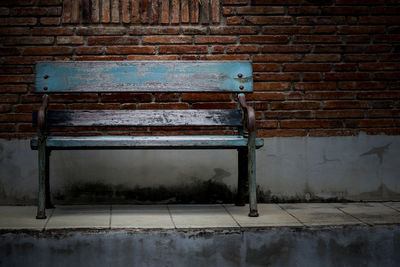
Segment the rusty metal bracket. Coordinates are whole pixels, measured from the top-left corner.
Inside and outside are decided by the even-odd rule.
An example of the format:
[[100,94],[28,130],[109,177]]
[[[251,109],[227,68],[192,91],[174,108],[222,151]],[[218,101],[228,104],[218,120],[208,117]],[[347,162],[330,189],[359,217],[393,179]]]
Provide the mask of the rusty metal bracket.
[[42,136],[42,137],[47,135],[47,112],[49,100],[49,98],[47,94],[44,94],[42,100],[42,104],[38,112],[38,129],[39,137]]
[[244,94],[239,94],[238,97],[238,101],[239,99],[240,106],[244,115],[244,124],[250,136],[253,132],[257,131],[256,130],[256,125],[255,112],[253,108],[247,104]]

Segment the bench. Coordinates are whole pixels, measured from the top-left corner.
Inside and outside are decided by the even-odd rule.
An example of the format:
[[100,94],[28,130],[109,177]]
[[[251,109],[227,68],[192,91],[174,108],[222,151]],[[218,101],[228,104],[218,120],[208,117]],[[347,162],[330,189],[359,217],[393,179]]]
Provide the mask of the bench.
[[[39,181],[37,219],[46,219],[45,209],[51,207],[49,174],[50,154],[51,150],[76,149],[236,149],[238,153],[238,187],[235,205],[244,205],[245,188],[248,182],[250,217],[258,216],[256,196],[256,148],[263,147],[263,140],[256,137],[255,111],[246,103],[245,94],[253,92],[252,67],[250,62],[212,61],[115,61],[100,62],[82,61],[80,62],[40,62],[36,63],[35,92],[44,94],[40,110],[33,112],[32,124],[38,127],[38,135],[31,140],[31,148],[38,151],[39,173]],[[143,93],[165,93],[169,92],[182,93],[186,92],[201,93],[234,93],[238,100],[238,108],[234,110],[196,110],[192,109],[180,110],[48,110],[50,93],[86,93],[104,93],[128,92]],[[56,126],[66,127],[71,126],[85,127],[140,126],[156,127],[161,126],[191,127],[198,126],[237,127],[238,135],[151,136],[52,136],[49,131]]]

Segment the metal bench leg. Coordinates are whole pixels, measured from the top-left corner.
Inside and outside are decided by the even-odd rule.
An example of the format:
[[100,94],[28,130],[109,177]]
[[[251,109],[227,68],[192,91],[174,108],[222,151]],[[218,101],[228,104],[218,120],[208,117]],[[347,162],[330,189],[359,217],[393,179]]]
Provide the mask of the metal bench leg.
[[38,151],[39,174],[39,180],[38,201],[37,214],[36,219],[45,219],[46,217],[45,211],[46,189],[46,170],[48,167],[48,159],[46,151],[46,141],[39,138]]
[[54,208],[54,205],[53,205],[51,200],[49,174],[50,158],[51,150],[47,148],[46,151],[45,176],[45,208],[47,209]]
[[249,204],[250,208],[249,217],[257,217],[259,216],[257,208],[256,187],[256,146],[255,148],[256,132],[251,132],[253,133],[249,133],[248,146],[248,170],[249,192]]
[[248,151],[247,153],[247,148],[243,149],[238,149],[238,177],[237,192],[235,204],[237,206],[244,206],[246,202],[245,197],[248,185],[247,176],[248,171],[247,170],[248,166],[247,161],[247,157]]

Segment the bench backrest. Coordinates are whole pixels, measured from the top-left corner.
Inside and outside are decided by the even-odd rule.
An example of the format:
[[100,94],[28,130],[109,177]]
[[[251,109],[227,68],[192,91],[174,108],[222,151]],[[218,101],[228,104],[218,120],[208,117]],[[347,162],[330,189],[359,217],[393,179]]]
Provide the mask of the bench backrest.
[[35,91],[41,93],[56,93],[101,92],[193,92],[248,93],[253,91],[252,67],[250,62],[240,61],[103,61],[73,61],[69,62],[38,62],[36,66]]

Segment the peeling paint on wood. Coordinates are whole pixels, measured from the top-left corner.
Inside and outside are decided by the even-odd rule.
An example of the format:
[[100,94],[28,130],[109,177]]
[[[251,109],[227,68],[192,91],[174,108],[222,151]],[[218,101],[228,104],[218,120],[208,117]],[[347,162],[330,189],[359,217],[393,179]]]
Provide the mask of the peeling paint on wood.
[[[252,73],[252,67],[250,62],[210,61],[166,61],[158,62],[151,61],[129,62],[125,61],[101,62],[89,62],[38,62],[36,66],[36,73],[35,88],[36,92],[45,92],[49,93],[56,92],[238,92],[253,92]],[[238,74],[242,75],[238,80]],[[243,85],[243,89],[239,88]]]

